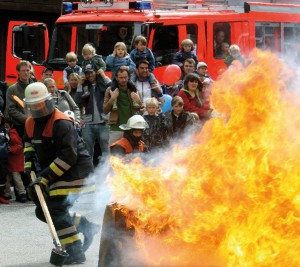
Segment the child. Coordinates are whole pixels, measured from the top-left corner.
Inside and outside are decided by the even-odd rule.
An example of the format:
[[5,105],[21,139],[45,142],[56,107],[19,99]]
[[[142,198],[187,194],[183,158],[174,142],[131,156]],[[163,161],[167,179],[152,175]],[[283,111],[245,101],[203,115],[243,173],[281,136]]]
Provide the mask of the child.
[[79,75],[83,74],[82,73],[82,68],[76,64],[78,60],[77,57],[77,56],[74,52],[70,52],[66,54],[66,59],[65,57],[66,62],[68,65],[63,71],[63,78],[64,84],[67,89],[68,93],[71,90],[69,82],[69,75],[72,73],[76,73]]
[[125,43],[121,42],[117,42],[114,47],[114,49],[113,53],[106,58],[106,62],[107,66],[111,68],[112,76],[112,80],[115,76],[115,74],[118,68],[122,68],[125,69],[131,73],[135,70],[136,66],[135,64],[130,57],[127,52],[127,49]]
[[184,103],[183,99],[179,96],[175,96],[172,100],[171,104],[173,109],[166,112],[165,115],[168,120],[168,135],[172,138],[181,136],[186,128],[193,125],[195,122],[199,120],[199,118],[197,114],[184,111],[183,109],[184,105]]
[[229,47],[229,55],[225,58],[224,62],[227,66],[228,68],[231,65],[234,60],[236,60],[240,61],[243,66],[245,63],[245,61],[240,52],[240,49],[238,45],[234,44]]
[[226,42],[222,42],[221,45],[221,47],[220,54],[216,55],[216,58],[222,59],[221,58],[225,59],[229,54],[229,49],[230,45]]
[[21,138],[18,134],[16,130],[12,128],[13,126],[12,121],[8,116],[5,120],[5,126],[9,133],[10,138],[9,145],[9,152],[7,164],[10,175],[8,175],[9,178],[6,185],[7,190],[6,191],[8,198],[11,198],[10,186],[11,182],[11,178],[13,179],[13,183],[15,188],[16,196],[16,201],[23,203],[27,201],[26,191],[25,187],[21,178],[21,172],[24,172],[24,160],[23,143]]
[[149,71],[151,72],[154,70],[155,66],[155,60],[154,56],[152,52],[149,48],[145,47],[147,46],[147,41],[145,37],[140,35],[136,37],[134,42],[135,44],[135,49],[132,50],[130,54],[130,56],[134,63],[137,65],[138,62],[144,59],[146,59],[149,63]]
[[5,204],[9,204],[9,200],[5,198],[5,191],[7,175],[8,170],[7,169],[8,149],[9,136],[7,130],[5,129],[4,122],[4,117],[1,111],[0,113],[0,203]]
[[[109,55],[106,59],[106,63],[109,68],[111,68],[112,74],[111,92],[112,91],[114,91],[117,87],[117,82],[115,79],[115,75],[116,71],[120,68],[125,69],[130,73],[131,73],[135,70],[136,66],[135,64],[130,57],[127,52],[127,49],[125,43],[121,42],[117,42],[114,47],[114,49],[113,54]],[[132,83],[129,79],[128,84],[128,89],[132,92],[137,92],[137,89],[133,82]],[[115,101],[112,109],[115,110],[117,109],[117,101]],[[133,104],[136,107],[140,106],[134,101]]]
[[166,144],[167,134],[168,129],[167,128],[167,124],[165,119],[165,115],[163,113],[159,113],[159,115],[157,112],[159,108],[159,104],[158,100],[154,97],[153,97],[146,100],[146,110],[148,114],[144,114],[143,116],[146,122],[148,123],[149,127],[144,130],[143,136],[145,144],[149,151],[153,151],[155,149],[161,148]]
[[[82,73],[85,73],[86,66],[89,64],[92,65],[93,69],[95,69],[97,73],[97,75],[101,75],[106,69],[106,65],[104,61],[103,60],[101,55],[97,55],[96,52],[95,48],[90,44],[85,44],[82,49],[82,55],[84,59],[82,62]],[[87,98],[90,94],[88,90],[88,85],[87,87],[85,83],[83,83],[83,93],[81,97],[83,98]],[[97,76],[97,83],[102,81],[100,76]],[[82,78],[85,79],[85,77]]]
[[190,58],[194,59],[196,65],[198,63],[198,59],[196,55],[193,53],[194,47],[193,41],[189,39],[184,39],[181,43],[181,51],[177,52],[174,56],[173,60],[173,64],[175,64],[181,67],[183,66],[183,62],[187,59]]
[[204,79],[208,79],[212,81],[211,77],[207,73],[208,66],[207,65],[205,62],[199,62],[197,65],[197,72],[199,76],[201,82],[203,83],[206,80]]

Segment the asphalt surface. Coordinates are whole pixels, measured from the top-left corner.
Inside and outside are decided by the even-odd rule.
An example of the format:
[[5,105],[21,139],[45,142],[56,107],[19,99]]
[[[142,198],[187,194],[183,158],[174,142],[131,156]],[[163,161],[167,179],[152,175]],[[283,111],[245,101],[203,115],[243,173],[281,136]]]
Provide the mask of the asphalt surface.
[[[46,267],[54,266],[49,263],[51,252],[54,247],[48,226],[44,223],[38,220],[35,216],[35,206],[33,202],[19,203],[14,200],[12,200],[9,205],[0,204],[0,224],[1,228],[0,241],[0,267]],[[106,203],[106,199],[104,200],[96,194],[92,196],[81,196],[74,206],[71,210],[86,216],[91,221],[100,224],[100,229],[101,227],[103,214]],[[93,267],[98,266],[98,258],[101,228],[95,237],[91,246],[86,253],[87,260],[84,264],[76,265],[68,265],[70,266]],[[96,201],[102,204],[100,205],[96,205]]]

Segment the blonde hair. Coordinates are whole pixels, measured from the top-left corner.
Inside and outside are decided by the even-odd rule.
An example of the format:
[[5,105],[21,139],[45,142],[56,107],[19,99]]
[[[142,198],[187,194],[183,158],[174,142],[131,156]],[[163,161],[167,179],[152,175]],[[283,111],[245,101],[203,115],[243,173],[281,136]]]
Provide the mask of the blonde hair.
[[87,43],[87,44],[84,45],[82,49],[82,55],[83,57],[86,52],[90,52],[93,56],[96,54],[96,50],[95,49],[92,45]]
[[75,73],[71,73],[68,78],[69,81],[71,78],[77,78],[75,79],[79,80],[80,83],[81,79],[81,78],[79,74],[74,72]]
[[43,82],[47,88],[49,84],[50,83],[54,83],[54,84],[56,87],[56,83],[54,79],[52,78],[45,78],[45,80]]
[[76,61],[77,62],[78,61],[77,56],[74,52],[69,52],[67,53],[65,58],[66,62]]
[[194,50],[194,44],[192,40],[190,39],[184,39],[181,43],[181,47],[183,51],[183,46],[186,45],[191,45],[192,46],[191,50]]
[[230,46],[229,49],[230,54],[235,53],[240,53],[240,49],[238,45],[234,44]]
[[158,104],[158,100],[154,97],[150,98],[148,98],[145,103],[146,105],[146,107],[153,106],[158,107],[159,105]]
[[118,48],[119,47],[123,48],[125,51],[125,55],[124,56],[128,55],[127,50],[127,48],[124,42],[118,42],[114,45],[114,49]]

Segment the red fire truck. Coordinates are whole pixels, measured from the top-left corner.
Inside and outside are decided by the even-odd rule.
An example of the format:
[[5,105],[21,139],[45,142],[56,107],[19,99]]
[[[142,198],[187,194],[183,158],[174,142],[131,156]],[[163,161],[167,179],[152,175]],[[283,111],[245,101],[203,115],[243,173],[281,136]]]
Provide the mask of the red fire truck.
[[[60,89],[63,87],[62,70],[66,67],[65,56],[69,51],[74,51],[78,56],[78,65],[82,60],[81,50],[84,44],[89,43],[93,44],[98,54],[104,57],[112,53],[114,44],[118,41],[117,32],[122,26],[127,32],[126,42],[129,52],[134,46],[134,38],[138,35],[144,35],[148,41],[148,46],[153,52],[156,58],[157,66],[155,74],[161,83],[166,65],[171,64],[174,55],[180,48],[181,40],[188,38],[195,43],[195,52],[199,60],[208,63],[209,73],[213,78],[217,77],[221,70],[225,68],[224,59],[216,53],[216,44],[220,41],[218,33],[223,32],[223,41],[229,44],[236,44],[241,48],[241,52],[247,56],[253,48],[269,49],[276,53],[285,54],[292,54],[295,59],[295,54],[299,54],[300,24],[300,5],[297,5],[298,0],[261,0],[257,2],[251,2],[232,0],[155,0],[151,1],[115,0],[82,0],[78,2],[64,2],[64,13],[69,13],[60,16],[57,20],[55,25],[47,59],[43,64],[55,68],[54,76]],[[27,54],[27,48],[20,53]],[[46,40],[41,35],[39,41]],[[6,62],[12,62],[8,56]],[[26,38],[32,38],[29,33]],[[38,72],[37,78],[41,79]]]
[[42,65],[46,58],[48,53],[49,43],[48,31],[51,33],[56,20],[61,14],[61,2],[54,0],[34,0],[30,1],[18,0],[12,0],[8,1],[0,1],[0,15],[1,19],[0,28],[0,81],[5,81],[10,84],[15,83],[18,77],[16,70],[16,65],[21,59],[30,60],[33,64],[37,77],[40,77],[40,72],[44,67]]

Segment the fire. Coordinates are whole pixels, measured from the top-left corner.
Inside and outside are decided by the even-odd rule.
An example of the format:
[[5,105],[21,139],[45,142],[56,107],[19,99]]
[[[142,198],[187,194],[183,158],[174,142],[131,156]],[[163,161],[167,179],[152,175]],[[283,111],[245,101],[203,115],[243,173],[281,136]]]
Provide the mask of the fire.
[[214,107],[222,116],[209,120],[199,135],[194,138],[188,147],[181,144],[174,146],[171,152],[160,155],[161,159],[159,164],[143,164],[141,160],[137,159],[129,165],[116,158],[112,158],[111,162],[115,175],[110,181],[113,193],[113,199],[127,208],[123,210],[127,217],[127,225],[135,228],[135,239],[139,248],[139,253],[147,266],[256,266],[299,266],[300,236],[300,105],[298,97],[287,89],[293,74],[279,58],[269,52],[253,51],[251,63],[245,69],[237,65],[227,70],[215,84],[212,93],[212,100]]

